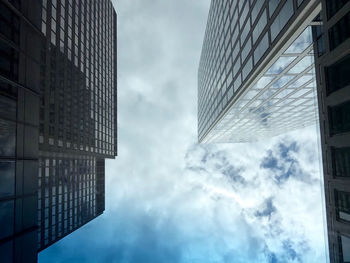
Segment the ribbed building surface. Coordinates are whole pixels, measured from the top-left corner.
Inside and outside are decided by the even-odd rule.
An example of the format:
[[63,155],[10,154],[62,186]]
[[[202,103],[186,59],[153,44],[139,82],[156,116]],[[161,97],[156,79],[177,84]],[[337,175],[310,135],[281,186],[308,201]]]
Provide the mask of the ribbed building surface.
[[105,206],[105,158],[114,158],[117,154],[117,93],[116,14],[110,0],[0,0],[0,225],[5,227],[0,227],[0,262],[37,262],[37,253],[103,213]]

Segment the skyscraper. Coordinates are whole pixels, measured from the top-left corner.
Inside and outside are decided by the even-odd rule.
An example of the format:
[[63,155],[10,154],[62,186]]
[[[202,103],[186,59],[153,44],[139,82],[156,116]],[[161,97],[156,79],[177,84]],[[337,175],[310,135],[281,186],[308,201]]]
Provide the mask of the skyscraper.
[[328,236],[330,260],[332,262],[350,262],[350,1],[340,0],[323,0],[322,5],[323,9],[321,15],[322,26],[314,29],[314,35],[316,51],[315,55],[320,123],[324,178]]
[[41,32],[46,36],[41,46],[40,88],[41,92],[39,130],[39,175],[38,212],[39,228],[38,237],[40,250],[46,247],[102,213],[104,209],[104,168],[104,158],[113,158],[116,154],[116,75],[115,30],[116,16],[111,2],[107,0],[101,1],[51,1],[43,0]]
[[255,140],[305,126],[318,121],[320,125],[323,162],[326,213],[330,262],[342,263],[350,261],[350,101],[350,2],[346,0],[272,0],[240,1],[212,1],[203,46],[198,75],[198,137],[200,142],[238,142]]
[[40,19],[41,6],[35,1],[0,1],[0,140],[0,262],[36,262],[37,221],[38,159],[39,155],[38,148],[39,102],[40,98],[39,81],[39,58],[40,51],[39,44],[41,40],[40,25]]
[[269,1],[260,0],[256,1],[212,1],[210,8],[198,73],[198,136],[200,142],[238,142],[251,141],[309,125],[316,121],[315,88],[315,75],[314,71],[312,37],[310,28],[314,19],[321,9],[319,1],[305,0]]
[[104,207],[105,158],[114,158],[117,154],[116,101],[116,14],[110,0],[48,0],[10,1],[0,0],[0,63],[0,79],[1,83],[0,100],[0,126],[1,157],[0,161],[1,173],[5,175],[0,178],[0,223],[9,227],[0,231],[0,262],[35,262],[37,253],[103,213]]

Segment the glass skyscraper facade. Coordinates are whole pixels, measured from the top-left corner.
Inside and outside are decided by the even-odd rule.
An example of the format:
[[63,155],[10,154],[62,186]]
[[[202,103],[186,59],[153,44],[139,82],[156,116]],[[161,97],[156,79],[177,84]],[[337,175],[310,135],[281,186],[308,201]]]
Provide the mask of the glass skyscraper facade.
[[102,213],[104,209],[104,180],[104,169],[98,173],[98,167],[104,166],[104,158],[112,158],[117,154],[116,113],[116,18],[112,3],[108,0],[100,1],[88,0],[84,1],[62,0],[42,0],[41,31],[45,37],[41,45],[40,60],[40,81],[41,95],[39,114],[39,181],[38,204],[38,246],[41,250]]
[[43,0],[41,30],[45,37],[41,46],[40,59],[40,88],[41,92],[39,141],[41,150],[54,149],[61,152],[95,154],[102,157],[113,157],[116,153],[116,133],[115,124],[116,92],[114,88],[116,84],[116,65],[115,60],[116,56],[115,15],[112,3],[108,0],[101,1]]
[[40,30],[40,21],[37,16],[41,11],[41,6],[33,1],[0,1],[0,262],[36,262],[37,210],[37,204],[38,146],[39,106],[40,94],[37,71],[39,67],[39,59],[41,35]]
[[[276,135],[288,130],[308,125],[316,120],[315,94],[315,75],[314,71],[312,38],[310,26],[314,17],[321,11],[321,4],[317,1],[300,1],[294,0],[280,1],[275,0],[240,1],[212,1],[210,8],[198,73],[198,136],[200,142],[238,142],[251,141],[271,135]],[[299,112],[300,116],[293,115],[292,111]]]
[[116,29],[116,14],[110,0],[95,1],[91,0],[0,0],[0,182],[0,224],[5,227],[0,229],[0,262],[37,262],[37,253],[103,213],[105,206],[105,158],[114,158],[117,154],[117,128]]
[[311,27],[307,27],[290,46],[258,80],[253,86],[252,86],[233,103],[222,118],[210,131],[206,136],[205,141],[214,142],[245,142],[273,136],[288,131],[306,126],[315,123],[316,119],[316,106],[315,101],[316,91]]
[[198,73],[198,138],[200,142],[242,142],[258,140],[318,122],[320,126],[324,180],[324,185],[329,257],[331,263],[350,263],[350,101],[350,1],[344,0],[295,1],[291,0],[250,0],[243,1],[227,0],[225,1],[212,1],[211,3]]
[[64,155],[51,154],[51,159],[48,155],[44,158],[39,158],[39,177],[38,182],[39,186],[38,199],[38,223],[40,227],[38,234],[38,246],[39,250],[44,249],[50,245],[103,213],[104,209],[104,160],[89,156],[84,155],[71,157]]

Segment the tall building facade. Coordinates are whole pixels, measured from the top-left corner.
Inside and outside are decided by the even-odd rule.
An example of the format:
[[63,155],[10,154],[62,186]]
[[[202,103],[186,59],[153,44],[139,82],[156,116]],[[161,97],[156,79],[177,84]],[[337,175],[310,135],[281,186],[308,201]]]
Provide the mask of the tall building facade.
[[0,0],[0,120],[1,124],[0,129],[0,223],[6,227],[0,229],[0,262],[37,262],[37,253],[103,213],[104,207],[105,158],[114,158],[117,154],[117,129],[116,28],[116,14],[110,0]]
[[200,142],[240,142],[251,141],[278,134],[315,123],[316,119],[315,89],[316,90],[311,28],[314,19],[321,10],[321,4],[315,0],[288,0],[284,1],[274,0],[239,1],[231,0],[224,1],[212,1],[210,8],[198,73],[198,138]]
[[38,1],[0,1],[0,140],[0,262],[35,262],[37,255],[36,247],[37,233],[37,180],[39,151],[38,153],[39,103],[40,99],[39,78],[40,49],[38,44],[42,38],[40,30],[40,19],[41,7]]
[[342,0],[323,0],[321,16],[322,26],[314,29],[315,49],[315,56],[320,123],[321,136],[326,204],[326,209],[330,262],[350,262],[350,1]]
[[116,103],[116,17],[112,4],[109,0],[98,1],[92,0],[80,1],[68,0],[42,0],[41,31],[45,37],[41,45],[40,60],[40,86],[41,96],[39,114],[39,181],[38,204],[38,247],[40,251],[99,215],[104,211],[104,158],[113,158],[117,154]]
[[226,1],[212,1],[209,14],[198,73],[198,138],[200,142],[240,142],[251,141],[270,136],[318,122],[320,127],[324,176],[324,185],[329,255],[330,263],[350,263],[350,102],[350,2],[346,0],[299,1],[287,0],[265,0],[240,1],[228,0]]

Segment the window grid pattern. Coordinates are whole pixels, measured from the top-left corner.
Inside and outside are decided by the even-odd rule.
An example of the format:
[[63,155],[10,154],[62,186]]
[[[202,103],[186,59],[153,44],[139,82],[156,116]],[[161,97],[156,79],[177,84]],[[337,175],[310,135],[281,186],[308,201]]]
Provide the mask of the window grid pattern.
[[303,8],[301,1],[291,0],[280,1],[256,0],[247,1],[227,0],[223,1],[212,1],[210,7],[199,67],[198,74],[198,136],[201,141],[206,137],[209,130],[213,128],[213,124],[236,95],[241,87],[255,68],[260,63],[262,58],[276,40],[278,35],[293,16],[297,8]]
[[98,206],[96,202],[98,177],[96,171],[96,157],[81,156],[77,159],[54,157],[43,158],[39,159],[38,196],[38,223],[39,227],[38,234],[38,248],[42,249],[70,233],[97,216],[99,212]]
[[111,157],[115,155],[116,127],[115,117],[116,111],[116,90],[115,33],[116,16],[112,4],[109,0],[98,1],[90,0],[83,1],[79,0],[42,0],[42,31],[47,37],[41,53],[41,89],[42,95],[40,114],[40,131],[39,142],[43,145],[54,147],[72,152],[91,152]]
[[311,29],[309,26],[290,46],[250,89],[247,90],[245,94],[240,96],[236,102],[232,105],[225,115],[207,135],[204,142],[243,142],[252,141],[269,136],[277,135],[281,133],[313,124],[317,120],[316,101],[316,89]]

